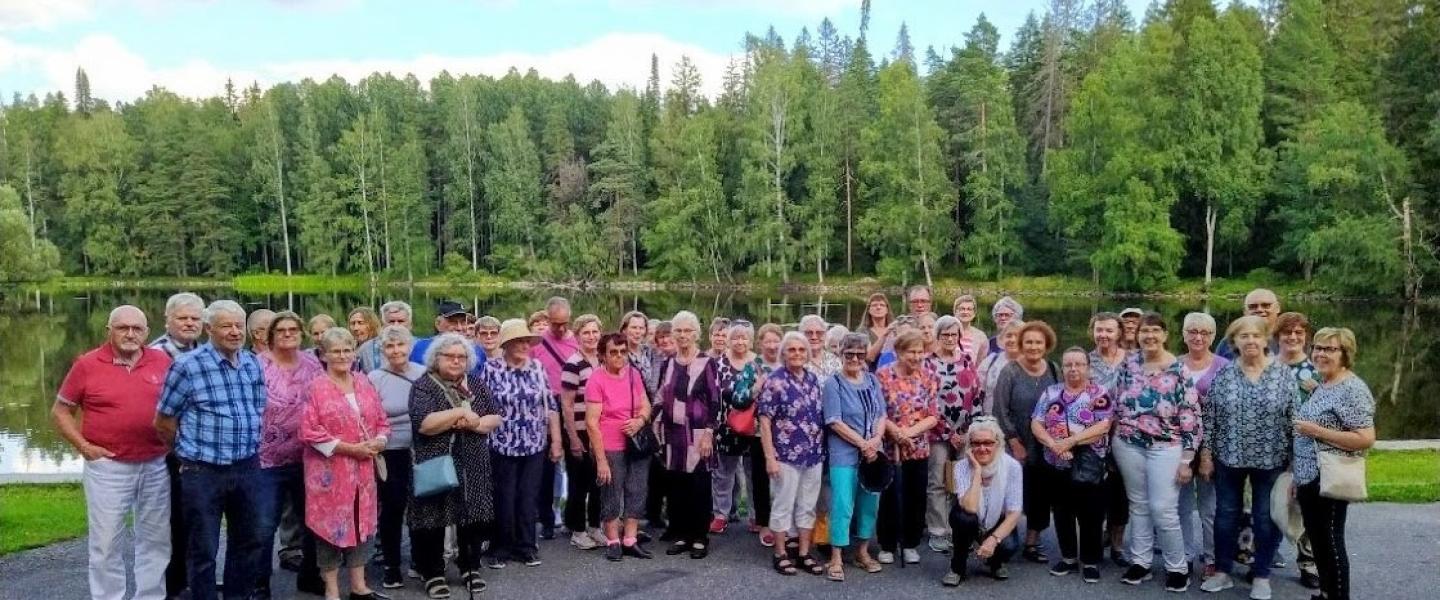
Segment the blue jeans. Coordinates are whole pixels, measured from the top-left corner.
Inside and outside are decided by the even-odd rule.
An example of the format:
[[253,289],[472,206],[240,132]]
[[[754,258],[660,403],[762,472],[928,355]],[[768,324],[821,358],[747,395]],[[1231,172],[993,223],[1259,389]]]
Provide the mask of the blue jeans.
[[259,513],[263,496],[257,457],[252,457],[227,465],[218,465],[181,459],[180,471],[184,518],[189,530],[187,545],[187,570],[190,593],[193,600],[216,600],[215,558],[218,550],[222,516],[227,524],[227,547],[224,580],[225,598],[248,599],[254,591],[258,567],[264,547],[260,538]]
[[257,477],[260,493],[255,512],[261,548],[259,559],[256,565],[256,581],[259,588],[268,589],[273,569],[273,561],[270,557],[274,554],[275,537],[281,518],[283,499],[288,496],[299,518],[302,556],[298,578],[302,581],[307,579],[318,580],[319,574],[313,537],[304,522],[305,494],[303,464],[294,464],[258,469]]
[[1270,510],[1271,491],[1283,469],[1230,468],[1216,459],[1213,478],[1216,490],[1216,517],[1215,524],[1216,568],[1218,572],[1230,573],[1236,557],[1245,484],[1248,478],[1251,488],[1251,522],[1255,543],[1255,555],[1249,572],[1255,577],[1269,577],[1272,565],[1280,540],[1280,534],[1271,517]]

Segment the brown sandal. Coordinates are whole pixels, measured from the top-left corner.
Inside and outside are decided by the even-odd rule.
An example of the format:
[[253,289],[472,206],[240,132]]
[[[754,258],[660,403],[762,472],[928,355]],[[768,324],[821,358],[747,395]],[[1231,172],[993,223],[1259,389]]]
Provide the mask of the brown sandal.
[[845,581],[845,577],[843,564],[839,563],[829,563],[826,568],[826,575],[828,580],[836,582],[841,582]]
[[855,565],[868,573],[872,574],[881,572],[883,569],[882,565],[873,558],[867,557],[856,557],[855,561]]

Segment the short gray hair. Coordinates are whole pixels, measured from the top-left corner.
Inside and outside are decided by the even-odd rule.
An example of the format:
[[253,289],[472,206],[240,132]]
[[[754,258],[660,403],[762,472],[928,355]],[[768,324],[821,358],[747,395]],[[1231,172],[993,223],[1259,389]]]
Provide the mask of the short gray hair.
[[935,337],[938,338],[940,333],[948,330],[952,328],[957,328],[961,327],[961,322],[955,317],[951,315],[944,315],[935,321],[933,331]]
[[853,350],[868,350],[869,345],[869,341],[865,334],[853,332],[847,334],[841,339],[840,346],[841,352]]
[[742,334],[747,338],[753,341],[755,337],[755,331],[753,325],[745,322],[736,322],[729,327],[728,331],[728,335],[732,338],[738,334]]
[[966,439],[967,443],[972,440],[976,433],[982,431],[987,431],[992,433],[995,437],[998,447],[1003,448],[1005,443],[1006,437],[996,418],[991,416],[981,416],[975,418],[966,431]]
[[167,317],[172,316],[173,312],[180,308],[189,307],[204,311],[205,305],[203,299],[199,296],[195,294],[187,292],[180,292],[169,297],[166,303],[164,313]]
[[824,345],[828,350],[833,344],[838,352],[840,342],[845,336],[850,333],[849,329],[842,325],[837,324],[830,327],[827,331],[824,337]]
[[569,312],[571,309],[570,301],[562,296],[555,296],[548,299],[545,306],[545,310],[547,313],[558,308],[563,308]]
[[219,313],[226,313],[238,316],[243,324],[246,320],[246,313],[240,304],[232,300],[216,300],[204,309],[202,313],[202,320],[207,326],[213,324],[214,317]]
[[808,354],[810,347],[807,338],[802,334],[796,331],[792,331],[786,333],[782,338],[780,346],[780,351],[783,355],[788,345],[794,343],[799,344]]
[[317,340],[317,344],[320,349],[327,351],[339,344],[348,344],[354,347],[355,343],[355,338],[347,328],[339,327],[332,327],[323,331]]
[[376,343],[383,349],[386,344],[393,342],[401,342],[407,345],[412,345],[414,338],[413,333],[409,330],[402,326],[396,325],[389,325],[382,328],[377,337]]
[[492,328],[499,329],[501,325],[500,320],[493,316],[487,315],[481,317],[477,320],[475,325],[477,329],[482,328]]
[[698,318],[694,313],[687,310],[681,310],[675,314],[670,321],[672,328],[683,323],[687,323],[693,325],[697,332],[700,328],[700,323]]
[[1216,332],[1217,328],[1216,322],[1212,316],[1203,312],[1191,312],[1186,315],[1183,321],[1182,329],[1189,329],[1193,326],[1198,325],[1206,328],[1212,333]]
[[385,315],[395,312],[404,312],[407,321],[413,322],[413,310],[410,304],[403,301],[396,300],[387,302],[381,305],[379,313],[383,322]]
[[247,329],[254,329],[258,326],[261,319],[269,318],[273,320],[276,314],[274,311],[266,308],[262,308],[254,311],[250,314],[247,323]]
[[444,351],[453,346],[460,346],[467,355],[466,364],[466,372],[474,369],[477,363],[476,352],[473,343],[462,335],[457,333],[446,333],[437,336],[432,340],[424,355],[424,364],[427,370],[434,370],[439,356]]
[[818,315],[814,314],[807,314],[800,319],[799,324],[800,329],[804,329],[807,325],[818,324],[821,329],[826,329],[827,325],[826,321]]
[[107,321],[107,326],[114,323],[117,317],[123,312],[133,311],[139,315],[142,320],[148,329],[148,317],[142,310],[135,306],[131,305],[119,305],[110,311]]

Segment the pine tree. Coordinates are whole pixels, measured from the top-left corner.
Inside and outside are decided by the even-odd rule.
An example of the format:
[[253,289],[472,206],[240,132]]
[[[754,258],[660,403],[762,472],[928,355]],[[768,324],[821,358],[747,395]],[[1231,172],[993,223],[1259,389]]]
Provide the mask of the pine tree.
[[88,76],[82,68],[77,68],[75,78],[75,112],[87,116],[91,113],[94,108],[94,100],[91,94],[91,88]]
[[1337,98],[1335,81],[1336,55],[1326,34],[1321,0],[1289,0],[1281,11],[1275,33],[1268,46],[1264,62],[1265,102],[1265,120],[1269,139],[1274,143],[1293,136],[1293,128],[1314,118],[1322,108]]
[[[589,191],[602,207],[601,220],[606,241],[605,245],[611,255],[619,259],[615,272],[623,274],[627,256],[632,274],[639,275],[639,236],[644,220],[648,183],[645,163],[646,147],[641,114],[641,101],[630,90],[622,90],[615,97],[605,139],[595,151],[596,161],[589,167],[595,176]],[[686,68],[689,59],[682,59],[682,66],[677,68],[677,73],[694,73],[693,67]]]
[[523,256],[534,262],[538,257],[537,248],[546,241],[539,217],[542,211],[540,183],[541,176],[538,152],[530,136],[530,129],[524,110],[519,106],[513,106],[505,120],[487,130],[484,160],[485,172],[482,180],[487,200],[495,220],[497,265],[502,272],[517,267],[518,259]]

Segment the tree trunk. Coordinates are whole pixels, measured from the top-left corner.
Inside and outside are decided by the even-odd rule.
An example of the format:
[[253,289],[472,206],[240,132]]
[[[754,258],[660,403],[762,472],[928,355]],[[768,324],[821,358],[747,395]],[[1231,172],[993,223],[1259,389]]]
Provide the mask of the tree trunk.
[[847,274],[853,274],[853,231],[852,227],[853,217],[852,181],[851,160],[847,157],[844,163],[845,197],[846,223],[846,266]]
[[32,158],[33,150],[28,142],[26,145],[26,159],[25,184],[29,215],[30,227],[30,239],[31,249],[33,250],[37,243],[37,234],[38,228],[36,222],[36,213],[32,182],[33,167],[32,166]]
[[472,271],[478,271],[479,239],[479,223],[476,205],[475,184],[475,173],[472,126],[472,116],[469,109],[468,100],[468,91],[462,87],[460,90],[463,115],[465,142],[465,159],[467,179],[467,193],[471,225],[471,255]]
[[283,163],[280,150],[280,133],[278,127],[278,118],[275,114],[273,104],[267,103],[269,107],[271,125],[272,158],[274,162],[277,191],[277,195],[279,203],[282,233],[282,241],[285,257],[285,270],[287,278],[293,274],[291,243],[288,228],[288,221],[286,201],[284,189],[284,180]]
[[368,208],[367,168],[366,164],[367,158],[367,140],[366,131],[368,127],[362,117],[360,132],[360,150],[356,160],[356,166],[358,170],[361,199],[362,218],[364,225],[364,234],[366,270],[369,277],[373,282],[374,278],[373,241],[372,225]]
[[1206,254],[1204,287],[1207,292],[1210,288],[1212,283],[1212,276],[1215,232],[1218,213],[1212,202],[1207,200],[1205,215],[1206,239]]

